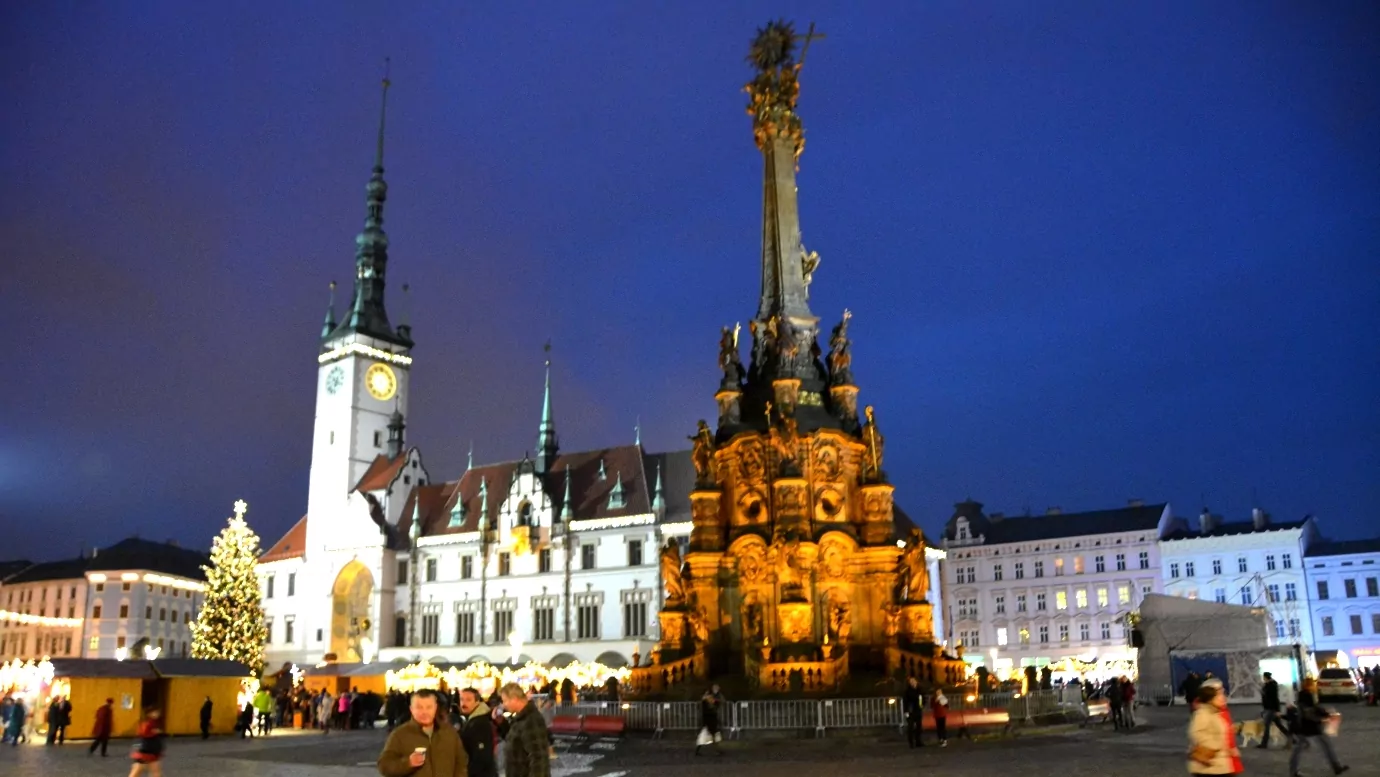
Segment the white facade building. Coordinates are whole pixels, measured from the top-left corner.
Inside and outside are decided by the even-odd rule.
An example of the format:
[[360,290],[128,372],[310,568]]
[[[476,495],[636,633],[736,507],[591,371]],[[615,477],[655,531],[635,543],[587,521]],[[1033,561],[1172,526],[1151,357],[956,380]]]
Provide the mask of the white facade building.
[[1175,527],[1169,504],[1144,505],[1136,502],[1125,508],[1066,514],[1056,508],[1039,517],[1008,517],[984,514],[980,502],[960,502],[945,528],[944,545],[948,553],[943,572],[944,613],[949,641],[961,645],[970,664],[985,665],[999,678],[1020,674],[1025,666],[1050,666],[1057,672],[1091,666],[1091,674],[1131,673],[1136,652],[1129,646],[1125,616],[1134,610],[1146,594],[1160,592],[1160,562],[1157,541]]
[[7,578],[0,588],[0,660],[56,657],[114,658],[127,654],[138,657],[146,646],[158,649],[163,657],[186,656],[190,649],[190,624],[203,600],[205,586],[202,565],[210,562],[206,555],[174,545],[130,538],[81,558],[35,564]]
[[37,660],[46,657],[77,657],[81,656],[86,583],[83,573],[86,559],[78,558],[29,565],[24,569],[8,577],[0,587],[0,664],[12,660]]
[[1335,665],[1363,668],[1380,666],[1380,539],[1315,543],[1308,548],[1305,558],[1305,573],[1311,606],[1315,656],[1320,666]]
[[1272,624],[1271,632],[1276,644],[1300,644],[1309,649],[1314,643],[1303,559],[1308,548],[1317,538],[1316,525],[1311,517],[1291,522],[1273,522],[1266,512],[1256,509],[1249,521],[1227,523],[1206,511],[1199,517],[1196,528],[1181,527],[1161,540],[1160,554],[1166,595],[1267,608]]
[[575,658],[621,664],[654,645],[660,593],[659,548],[667,540],[685,541],[691,528],[688,498],[694,476],[688,453],[648,454],[639,444],[571,453],[559,449],[551,408],[549,360],[535,455],[498,464],[468,467],[458,479],[433,483],[417,448],[405,449],[403,436],[409,404],[413,341],[409,327],[390,324],[383,302],[388,242],[382,230],[385,191],[381,137],[378,157],[369,183],[365,227],[357,240],[355,282],[348,314],[337,323],[333,308],[328,311],[317,356],[316,409],[306,515],[259,559],[263,606],[269,624],[268,665],[426,658],[457,662],[479,657],[499,664],[519,657],[559,663]]

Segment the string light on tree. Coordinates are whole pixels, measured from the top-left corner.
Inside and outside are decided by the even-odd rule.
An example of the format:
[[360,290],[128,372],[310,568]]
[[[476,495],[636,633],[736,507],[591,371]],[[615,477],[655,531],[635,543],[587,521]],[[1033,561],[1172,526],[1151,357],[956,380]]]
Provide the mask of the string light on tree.
[[264,650],[268,635],[261,604],[259,582],[255,571],[260,550],[259,539],[243,519],[248,505],[243,499],[234,502],[234,513],[226,527],[214,540],[211,553],[211,565],[203,568],[207,574],[205,602],[191,626],[192,637],[191,655],[195,658],[234,660],[246,664],[256,675],[263,670],[265,663]]

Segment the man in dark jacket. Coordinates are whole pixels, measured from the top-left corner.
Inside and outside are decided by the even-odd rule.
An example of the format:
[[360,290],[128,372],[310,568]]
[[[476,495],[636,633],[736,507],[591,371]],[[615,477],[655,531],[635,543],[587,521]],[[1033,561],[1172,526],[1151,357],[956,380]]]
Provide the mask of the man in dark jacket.
[[200,728],[203,740],[208,739],[210,734],[213,706],[212,698],[208,695],[205,699],[200,709]]
[[1319,746],[1327,760],[1334,774],[1340,775],[1350,767],[1340,763],[1332,746],[1331,737],[1324,735],[1323,724],[1333,714],[1319,705],[1317,701],[1317,684],[1314,678],[1305,678],[1297,699],[1296,711],[1297,715],[1294,742],[1289,763],[1289,775],[1299,775],[1298,767],[1302,752],[1311,742]]
[[411,720],[392,731],[377,762],[379,774],[383,777],[467,777],[467,760],[464,748],[456,731],[438,718],[440,700],[436,690],[421,690],[412,695],[410,706]]
[[1272,726],[1278,728],[1288,741],[1292,742],[1292,736],[1282,718],[1282,708],[1279,691],[1279,685],[1272,677],[1270,672],[1263,673],[1262,696],[1263,717],[1265,722],[1265,729],[1262,741],[1257,747],[1261,749],[1268,748]]
[[498,739],[491,710],[481,699],[479,692],[471,687],[460,692],[461,729],[460,736],[468,758],[468,777],[498,777],[495,749]]
[[504,710],[514,712],[509,730],[504,739],[505,747],[505,777],[550,777],[550,739],[544,718],[539,709],[529,701],[525,691],[517,683],[509,683],[499,690]]
[[923,746],[922,732],[923,728],[923,699],[916,677],[910,676],[902,700],[902,710],[905,717],[905,727],[908,744],[912,748]]

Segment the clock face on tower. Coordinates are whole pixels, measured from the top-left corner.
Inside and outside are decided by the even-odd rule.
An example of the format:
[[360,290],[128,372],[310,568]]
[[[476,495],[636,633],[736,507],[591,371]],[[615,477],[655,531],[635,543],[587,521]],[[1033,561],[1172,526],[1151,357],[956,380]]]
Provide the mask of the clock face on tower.
[[381,363],[375,363],[367,369],[365,376],[365,385],[369,393],[376,399],[385,401],[393,397],[397,388],[397,381],[395,373],[388,365]]
[[339,366],[335,366],[327,375],[325,385],[327,393],[331,395],[337,394],[344,382],[344,373],[343,368]]

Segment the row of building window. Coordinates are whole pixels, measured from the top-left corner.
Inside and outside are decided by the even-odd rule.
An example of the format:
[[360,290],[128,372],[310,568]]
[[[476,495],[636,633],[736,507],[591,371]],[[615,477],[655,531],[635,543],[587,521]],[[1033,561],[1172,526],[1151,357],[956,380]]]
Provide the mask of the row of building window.
[[[179,623],[179,611],[174,610],[170,613],[167,608],[158,608],[158,621],[163,622]],[[94,604],[91,616],[93,620],[100,620],[103,615],[103,604]],[[130,604],[119,604],[118,619],[127,619],[129,616]],[[191,610],[181,611],[181,623],[186,624],[190,623],[191,617]],[[145,608],[145,620],[153,621],[154,608],[150,605]]]
[[[979,619],[979,601],[975,598],[958,600],[957,618],[962,619]],[[1132,587],[1129,583],[1116,586],[1117,606],[1129,606],[1132,602]],[[1110,590],[1106,587],[1098,587],[1094,591],[1097,608],[1106,608],[1110,606]],[[1089,589],[1076,589],[1074,593],[1074,605],[1076,609],[1087,609],[1089,605]],[[995,614],[1004,615],[1007,611],[1007,595],[1003,593],[993,594],[993,606]],[[1015,613],[1028,613],[1029,595],[1024,593],[1014,594]],[[1068,591],[1056,591],[1054,597],[1056,610],[1061,611],[1069,609]],[[1041,592],[1034,594],[1036,612],[1048,611],[1048,593]],[[1143,586],[1142,595],[1153,592],[1152,586]]]
[[[966,648],[976,648],[981,647],[980,631],[976,630],[958,632],[960,642]],[[1094,640],[1091,623],[1078,623],[1078,641],[1087,643]],[[1107,641],[1112,639],[1112,622],[1103,621],[1098,624],[1098,640]],[[996,632],[997,647],[1007,647],[1010,643],[1010,633],[1007,627],[997,627]],[[1063,643],[1071,642],[1071,624],[1063,623],[1057,625],[1058,640]],[[1032,634],[1029,628],[1017,628],[1016,635],[1019,645],[1026,646],[1032,644]],[[1050,643],[1050,625],[1039,625],[1035,633],[1040,644]],[[1126,639],[1127,627],[1123,622],[1120,626],[1120,639]]]
[[[1380,578],[1370,577],[1365,579],[1367,597],[1380,597]],[[1353,578],[1343,580],[1345,598],[1358,598],[1358,589],[1357,580]],[[1327,601],[1330,597],[1329,584],[1327,580],[1317,580],[1317,599]]]
[[[173,588],[170,593],[174,597],[184,597],[188,599],[192,599],[194,595],[192,590]],[[103,593],[105,590],[105,583],[99,582],[93,584],[94,593]],[[121,592],[131,592],[133,583],[127,581],[123,581],[121,584]],[[160,595],[169,595],[171,589],[166,585],[158,586]],[[146,586],[148,594],[153,594],[155,587],[153,583],[148,583]]]
[[[1352,614],[1348,616],[1351,635],[1361,635],[1365,633],[1363,629],[1363,616],[1359,614]],[[1335,636],[1335,626],[1333,616],[1321,616],[1321,624],[1323,636]],[[1371,633],[1380,635],[1380,613],[1372,613],[1370,617],[1371,623]]]
[[[957,567],[957,583],[977,583],[977,566]],[[1097,554],[1094,558],[1094,573],[1104,573],[1108,571],[1107,556]],[[1114,554],[1113,561],[1115,571],[1127,571],[1127,555],[1123,553]],[[1033,578],[1044,578],[1046,569],[1044,560],[1037,560],[1032,563]],[[1025,562],[1012,562],[1013,579],[1022,579],[1026,577]],[[1141,551],[1138,555],[1138,568],[1144,570],[1150,569],[1150,560],[1148,551]],[[1080,575],[1085,573],[1084,558],[1076,555],[1073,559],[1073,574]],[[992,565],[993,581],[1002,581],[1004,577],[1004,566],[1001,562]],[[1065,558],[1055,558],[1054,563],[1054,576],[1063,576],[1065,572]]]
[[[644,546],[642,540],[630,540],[627,545],[627,566],[640,566],[644,564]],[[596,570],[596,546],[584,543],[580,548],[580,570]],[[552,550],[549,546],[537,550],[538,573],[545,574],[553,571]],[[497,554],[497,576],[508,576],[512,574],[512,553],[504,551]],[[460,579],[464,580],[473,579],[475,556],[464,554],[461,558]],[[436,582],[438,578],[438,558],[428,558],[425,563],[423,573],[425,582]],[[408,562],[401,559],[398,563],[398,584],[408,584]]]
[[[1170,562],[1169,567],[1169,575],[1171,579],[1177,579],[1181,577],[1192,578],[1196,575],[1195,561],[1185,561],[1181,566],[1180,562]],[[1286,553],[1279,557],[1274,554],[1266,555],[1266,571],[1276,571],[1281,568],[1286,570],[1293,568],[1292,554]],[[1247,557],[1240,555],[1237,559],[1237,572],[1243,574],[1249,573],[1249,565]],[[1212,574],[1215,576],[1223,574],[1223,559],[1211,559]]]
[[[18,604],[33,603],[34,588],[7,592],[7,608],[16,605],[15,594],[19,594]],[[39,599],[41,603],[47,601],[48,588],[39,589]],[[54,599],[59,602],[63,599],[63,591],[62,587],[56,587]],[[68,588],[68,600],[76,600],[76,586]]]

